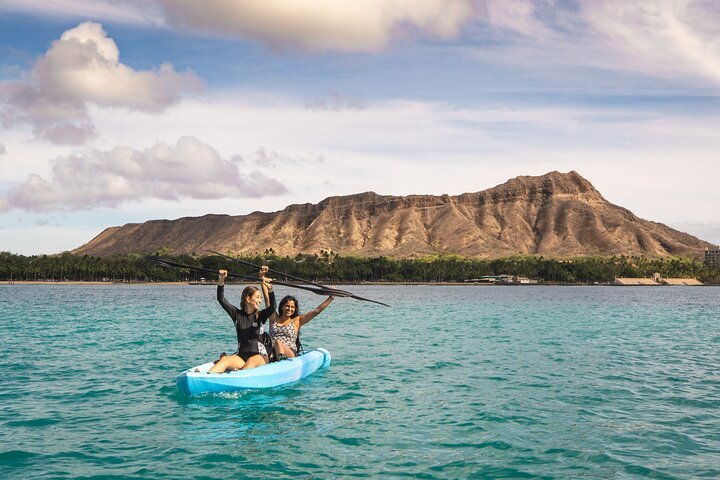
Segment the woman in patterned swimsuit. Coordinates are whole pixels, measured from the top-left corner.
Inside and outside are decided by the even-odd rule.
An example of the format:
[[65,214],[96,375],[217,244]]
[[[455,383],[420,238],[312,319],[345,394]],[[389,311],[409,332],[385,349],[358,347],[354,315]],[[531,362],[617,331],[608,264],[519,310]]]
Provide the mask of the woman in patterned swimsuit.
[[330,296],[317,307],[313,310],[305,314],[299,315],[299,307],[297,299],[291,296],[286,296],[280,301],[279,308],[279,313],[274,313],[270,318],[270,333],[274,340],[276,352],[281,359],[283,354],[286,357],[291,358],[297,355],[297,349],[296,342],[300,328],[311,320],[320,313],[333,301],[334,297]]

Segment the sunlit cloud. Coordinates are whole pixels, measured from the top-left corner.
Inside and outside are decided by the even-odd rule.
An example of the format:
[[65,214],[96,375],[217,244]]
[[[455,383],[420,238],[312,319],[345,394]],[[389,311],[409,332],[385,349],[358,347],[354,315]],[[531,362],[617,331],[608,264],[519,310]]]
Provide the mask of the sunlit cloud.
[[137,71],[119,62],[119,50],[113,39],[108,37],[99,23],[85,22],[65,32],[35,64],[29,77],[25,81],[0,83],[0,120],[6,125],[17,123],[28,123],[32,125],[36,136],[56,143],[81,144],[97,132],[88,113],[88,105],[97,105],[155,112],[161,111],[176,103],[183,94],[201,91],[202,85],[200,79],[192,72],[177,73],[170,64],[164,64],[152,71]]
[[[377,52],[397,42],[415,38],[456,39],[465,46],[475,46],[483,51],[491,44],[492,49],[510,55],[521,45],[540,52],[542,56],[563,64],[586,65],[613,70],[626,70],[664,77],[690,76],[720,82],[720,3],[706,0],[659,0],[651,2],[630,2],[623,0],[430,0],[419,2],[412,0],[267,0],[262,2],[251,0],[134,0],[120,3],[101,0],[54,0],[38,3],[13,0],[0,3],[0,11],[20,11],[36,15],[66,15],[115,22],[146,25],[203,35],[228,37],[259,42],[281,50],[303,50],[313,52]],[[464,29],[471,30],[481,25],[476,37],[463,35]]]
[[257,171],[241,172],[239,167],[240,157],[223,159],[215,149],[193,137],[181,137],[174,146],[160,143],[144,150],[137,150],[127,147],[118,147],[108,151],[92,150],[59,158],[54,161],[49,179],[33,174],[23,183],[12,188],[0,201],[0,212],[17,209],[35,212],[43,212],[59,210],[85,210],[116,207],[123,203],[151,199],[176,200],[187,199],[251,198],[284,194],[287,190],[285,186]]
[[174,27],[208,33],[261,41],[279,48],[293,48],[314,51],[364,52],[377,51],[387,46],[394,38],[415,31],[423,35],[444,39],[456,37],[464,23],[470,19],[474,10],[471,0],[354,0],[291,0],[208,0],[201,2],[193,0],[157,0],[164,9],[168,23]]
[[319,51],[364,52],[380,50],[396,39],[416,35],[444,39],[457,37],[462,26],[472,18],[475,0],[426,0],[419,2],[412,0],[268,0],[260,2],[252,0],[208,0],[201,2],[190,0],[132,0],[121,2],[112,2],[105,0],[52,0],[36,3],[19,0],[6,0],[0,4],[0,11],[14,11],[43,16],[93,19],[98,21],[174,28],[179,30],[259,41],[274,47]]

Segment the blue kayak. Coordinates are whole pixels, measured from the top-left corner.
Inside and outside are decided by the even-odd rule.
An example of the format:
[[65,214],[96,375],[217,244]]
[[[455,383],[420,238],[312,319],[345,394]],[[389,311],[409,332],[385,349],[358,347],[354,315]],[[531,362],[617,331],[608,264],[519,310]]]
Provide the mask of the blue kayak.
[[205,393],[231,392],[249,389],[256,389],[273,387],[293,382],[303,378],[321,368],[329,366],[331,361],[331,354],[323,348],[317,348],[297,357],[283,360],[251,369],[234,371],[229,373],[206,373],[213,366],[212,362],[189,369],[176,377],[178,389],[188,396],[193,396]]

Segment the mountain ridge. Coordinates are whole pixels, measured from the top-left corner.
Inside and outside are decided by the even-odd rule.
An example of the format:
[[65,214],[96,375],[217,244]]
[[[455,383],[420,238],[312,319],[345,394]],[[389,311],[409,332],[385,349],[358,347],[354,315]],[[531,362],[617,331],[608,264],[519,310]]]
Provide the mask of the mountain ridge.
[[463,256],[492,258],[518,254],[536,254],[554,257],[590,255],[632,255],[701,257],[708,243],[662,224],[639,218],[630,211],[607,201],[591,183],[575,171],[564,173],[554,171],[541,176],[519,176],[495,187],[477,192],[454,195],[419,195],[397,196],[365,192],[344,196],[327,197],[318,203],[293,204],[275,212],[255,212],[240,216],[209,214],[199,217],[184,217],[173,220],[155,220],[107,228],[93,239],[72,252],[104,257],[129,253],[148,253],[167,246],[173,253],[200,254],[207,249],[236,254],[261,253],[271,248],[278,255],[316,253],[325,250],[347,255],[405,258],[431,254],[458,254]]

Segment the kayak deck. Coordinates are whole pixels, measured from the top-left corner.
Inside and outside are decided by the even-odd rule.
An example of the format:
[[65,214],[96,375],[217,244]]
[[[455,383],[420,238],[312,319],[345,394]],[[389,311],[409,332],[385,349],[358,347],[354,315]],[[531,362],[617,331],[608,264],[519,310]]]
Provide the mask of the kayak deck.
[[176,380],[178,389],[186,395],[193,396],[205,393],[211,393],[230,392],[249,389],[269,388],[293,382],[305,377],[319,369],[329,366],[331,361],[330,353],[321,347],[307,352],[300,356],[283,360],[247,370],[240,370],[227,373],[206,373],[213,365],[212,361],[189,369],[177,376]]

